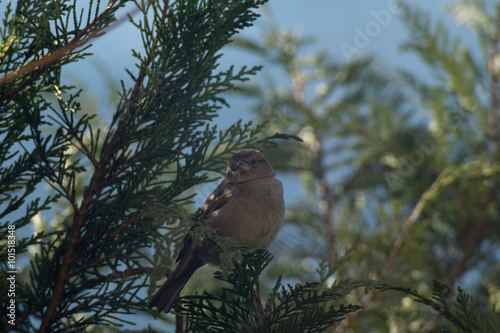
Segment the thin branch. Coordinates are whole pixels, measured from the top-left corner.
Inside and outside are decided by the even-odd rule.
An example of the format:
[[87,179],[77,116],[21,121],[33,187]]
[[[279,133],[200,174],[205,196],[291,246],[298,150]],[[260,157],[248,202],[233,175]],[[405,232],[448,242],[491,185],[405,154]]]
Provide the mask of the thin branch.
[[[95,168],[97,168],[99,164],[97,160],[88,147],[83,141],[78,134],[67,117],[65,112],[63,111],[62,113],[67,126],[73,136],[79,143],[81,150],[82,148],[85,154],[89,159]],[[91,130],[91,128],[88,129]]]
[[316,157],[316,168],[315,172],[316,182],[316,186],[320,201],[319,208],[323,231],[327,241],[328,251],[328,257],[331,263],[336,259],[335,239],[335,233],[333,216],[333,212],[337,201],[333,195],[330,187],[327,182],[326,177],[324,149],[324,144],[322,135],[316,132],[315,144],[317,144],[318,149]]
[[152,267],[147,267],[145,268],[139,267],[128,270],[124,271],[116,271],[107,275],[101,276],[96,279],[91,280],[72,291],[72,295],[76,295],[83,291],[90,289],[104,282],[127,278],[145,273],[150,273],[155,269]]
[[265,312],[263,307],[261,298],[254,286],[252,290],[255,301],[254,304],[254,311],[255,309],[258,317],[258,323],[260,332],[264,333],[268,333],[267,326],[266,328],[264,321],[263,323],[263,319],[265,316]]
[[30,79],[13,89],[7,92],[0,97],[0,103],[11,97],[33,83],[51,67],[76,49],[86,44],[93,39],[101,36],[105,33],[101,31],[97,31],[85,38],[84,37],[89,30],[102,20],[102,19],[113,7],[117,0],[115,0],[108,5],[99,16],[95,18],[92,22],[79,32],[67,45],[63,46],[40,59],[34,60],[24,66],[0,79],[0,85],[28,74],[37,70]]
[[[423,193],[421,197],[413,209],[410,215],[405,222],[399,235],[397,240],[394,243],[386,261],[384,268],[379,277],[383,282],[387,279],[391,273],[395,265],[397,259],[410,230],[412,226],[416,223],[428,201],[436,195],[438,190],[442,187],[442,177],[446,173],[444,172],[437,178],[427,191]],[[346,319],[336,328],[335,332],[343,332],[354,321],[357,319],[362,312],[359,311],[353,312],[346,316]],[[360,306],[365,307],[380,290],[372,289],[364,296],[360,303]]]
[[[0,103],[16,94],[28,86],[32,84],[52,66],[76,49],[87,44],[90,40],[101,36],[105,33],[117,27],[141,10],[138,6],[128,13],[117,19],[112,26],[105,27],[100,31],[94,33],[86,38],[82,39],[86,32],[102,19],[103,16],[107,14],[117,1],[118,0],[110,1],[110,2],[104,11],[83,29],[66,45],[62,46],[55,51],[39,59],[31,61],[31,62],[15,71],[0,78],[0,85],[10,81],[14,80],[37,70],[30,79],[0,97]],[[149,2],[153,2],[155,0],[149,0]],[[106,29],[107,27],[107,31],[102,31]]]
[[[151,52],[152,51],[148,50],[148,56],[142,66],[139,74],[135,82],[134,86],[132,90],[128,108],[131,109],[137,104],[140,91],[143,82],[146,76],[146,68],[148,68],[152,61]],[[161,21],[159,27],[163,26],[163,22],[165,21],[168,11],[169,5],[169,0],[165,0]],[[154,3],[154,0],[148,0],[148,4]],[[158,40],[158,36],[155,36],[154,40],[156,41]],[[151,45],[151,49],[154,49],[155,45]]]
[[118,170],[113,176],[103,183],[103,187],[105,187],[109,185],[115,181],[118,176],[127,170],[131,167],[136,163],[140,161],[143,156],[147,153],[150,147],[147,147],[135,157],[134,160],[128,163]]
[[[322,228],[326,238],[328,249],[328,255],[331,262],[336,258],[335,239],[335,233],[333,213],[336,201],[328,184],[326,178],[324,147],[324,141],[322,133],[315,126],[315,145],[317,146],[316,163],[316,169],[313,171],[316,178],[316,186],[320,200],[320,205],[319,209],[321,217]],[[311,110],[310,106],[306,105],[306,96],[305,85],[306,81],[300,69],[297,60],[297,55],[294,54],[293,48],[288,49],[286,47],[284,51],[287,62],[287,66],[291,77],[295,102],[302,106],[306,109]],[[311,113],[308,117],[312,117]]]
[[186,333],[183,326],[183,316],[176,314],[175,317],[175,333]]
[[500,111],[499,84],[500,80],[499,75],[498,60],[500,55],[499,51],[500,33],[500,6],[497,6],[497,15],[496,28],[491,43],[490,55],[488,63],[488,68],[490,76],[490,91],[491,107],[488,121],[489,125],[489,132],[494,138],[498,138],[499,133]]
[[136,215],[125,223],[121,225],[115,230],[110,234],[105,237],[107,238],[102,239],[89,248],[80,255],[80,257],[83,257],[89,253],[90,253],[98,248],[106,241],[113,238],[119,234],[121,232],[127,228],[145,214],[153,207],[156,202],[156,200],[155,200],[146,207],[144,209],[141,213]]
[[442,304],[433,297],[429,298],[421,295],[416,291],[411,289],[392,285],[385,285],[383,284],[375,288],[379,291],[394,290],[408,294],[414,297],[417,301],[429,306],[436,311],[444,316],[458,327],[465,329],[471,333],[478,333],[478,331],[470,326],[460,317],[455,313],[451,311],[446,304]]
[[[80,256],[75,253],[75,249],[81,240],[81,232],[85,222],[85,217],[92,201],[95,195],[102,189],[103,185],[102,181],[105,172],[105,168],[109,163],[115,154],[122,147],[118,143],[123,134],[126,124],[130,118],[129,107],[135,107],[137,102],[136,97],[145,77],[145,68],[143,67],[142,71],[144,75],[136,81],[128,107],[123,114],[118,123],[117,128],[112,138],[105,148],[102,152],[99,162],[95,167],[95,171],[85,192],[79,209],[75,211],[74,220],[66,243],[61,265],[54,283],[52,296],[49,301],[41,323],[39,332],[42,333],[46,332],[50,326],[51,321],[63,296],[65,287],[70,277],[70,270],[76,261]],[[120,227],[114,234],[122,230],[136,220],[132,218],[128,223]],[[94,25],[97,19],[92,22]],[[102,18],[102,14],[97,18]],[[168,9],[164,9],[165,13]],[[166,2],[168,7],[168,0]]]
[[56,174],[54,173],[51,175],[56,179],[55,183],[59,186],[57,186],[50,181],[51,180],[47,180],[48,185],[53,188],[56,192],[58,192],[68,201],[75,212],[79,209],[74,199],[71,195],[67,190],[62,182],[58,179]]
[[[139,92],[146,75],[146,69],[150,64],[152,60],[150,54],[142,67],[139,75],[133,87],[129,101],[128,106],[125,110],[123,115],[119,122],[117,131],[116,131],[107,147],[110,148],[115,146],[121,136],[121,133],[129,117],[129,110],[135,108],[138,101]],[[137,215],[124,224],[122,225],[105,239],[100,241],[90,248],[84,253],[90,253],[101,245],[104,241],[113,237],[125,229],[138,219],[154,205],[156,201],[153,201],[142,213]],[[102,184],[102,186],[106,186],[115,179],[121,173],[128,169],[132,164],[130,163],[123,167],[110,179]],[[163,9],[161,26],[166,18],[167,12],[168,12],[169,0],[165,0],[165,4]],[[104,152],[103,156],[105,160],[110,158],[111,151],[109,148],[109,152]],[[141,156],[147,152],[148,148],[146,148],[141,155],[136,157],[135,161],[140,160]],[[133,131],[138,127],[136,126]],[[155,40],[157,40],[156,36]]]

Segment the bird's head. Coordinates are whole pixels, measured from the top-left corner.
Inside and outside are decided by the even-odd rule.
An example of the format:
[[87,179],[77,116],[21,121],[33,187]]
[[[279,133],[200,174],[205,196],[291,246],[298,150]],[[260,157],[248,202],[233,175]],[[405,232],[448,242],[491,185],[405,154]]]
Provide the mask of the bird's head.
[[248,181],[254,179],[273,177],[275,174],[272,168],[263,155],[259,151],[252,149],[247,149],[237,153],[230,158],[227,165],[226,181],[233,183],[239,183]]

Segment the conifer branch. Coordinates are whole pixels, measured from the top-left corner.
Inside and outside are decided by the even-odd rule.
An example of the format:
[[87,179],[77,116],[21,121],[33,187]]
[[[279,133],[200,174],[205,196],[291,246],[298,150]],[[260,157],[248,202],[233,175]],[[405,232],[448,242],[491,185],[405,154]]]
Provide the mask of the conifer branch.
[[[465,176],[473,178],[480,177],[490,177],[496,174],[500,174],[500,166],[487,166],[480,162],[471,162],[460,168],[448,168],[442,171],[433,183],[422,195],[409,216],[404,223],[397,240],[395,241],[387,258],[385,264],[383,271],[379,275],[380,280],[385,282],[389,277],[395,265],[399,255],[413,225],[417,222],[426,206],[437,197],[440,192],[451,185],[459,179]],[[334,332],[341,332],[347,328],[362,312],[356,312],[348,315]],[[363,298],[360,304],[363,308],[370,302],[378,291],[377,289],[371,289]]]
[[[27,1],[28,9],[18,6],[26,15],[33,29],[24,31],[18,46],[19,53],[10,54],[5,69],[21,67],[16,76],[3,77],[12,86],[3,90],[5,99],[14,94],[33,97],[7,100],[15,109],[8,121],[18,128],[21,144],[34,142],[35,150],[26,149],[26,160],[16,161],[10,178],[3,187],[13,192],[25,184],[35,184],[45,179],[58,194],[39,206],[37,199],[28,205],[26,216],[15,222],[19,228],[29,223],[29,219],[59,198],[65,198],[64,202],[58,202],[65,210],[54,218],[54,230],[32,239],[23,238],[22,253],[31,245],[37,245],[38,252],[30,258],[30,282],[24,284],[19,296],[19,309],[26,304],[36,304],[36,310],[26,310],[16,316],[23,321],[20,329],[35,327],[28,318],[35,312],[41,320],[39,332],[85,329],[89,325],[115,325],[117,312],[137,309],[138,292],[144,287],[142,276],[150,271],[142,266],[142,260],[150,260],[143,248],[164,240],[158,221],[162,218],[178,218],[178,213],[170,212],[153,217],[150,209],[189,204],[190,196],[185,191],[209,180],[208,173],[217,169],[222,157],[257,141],[261,128],[252,129],[250,125],[234,124],[217,142],[217,130],[208,123],[217,116],[217,111],[225,101],[218,94],[233,87],[233,81],[242,81],[255,72],[255,68],[234,73],[233,68],[216,74],[219,50],[230,41],[230,37],[251,23],[259,15],[253,11],[264,0],[237,2],[222,0],[205,5],[200,1],[179,1],[171,12],[168,0],[157,3],[153,0],[140,2],[137,8],[144,12],[144,21],[136,25],[146,43],[146,58],[133,51],[138,60],[139,73],[129,90],[122,85],[124,92],[107,134],[101,137],[101,131],[94,132],[86,112],[79,107],[79,92],[71,95],[72,86],[59,86],[60,67],[83,58],[81,48],[87,49],[90,39],[97,37],[112,19],[117,6],[125,4],[124,0],[112,2],[103,14],[91,0],[87,21],[83,24],[85,9],[78,13],[75,7],[57,7],[59,3],[49,4],[49,12],[38,21],[40,10]],[[40,45],[55,38],[62,43],[49,50],[48,56],[23,66],[21,51],[30,48],[29,60],[48,53]],[[47,40],[34,44],[32,31],[40,25],[47,29]],[[46,98],[47,87],[56,86],[61,114],[53,107],[54,101]],[[9,199],[8,194],[1,202],[21,206],[25,197]],[[5,24],[10,28],[17,24],[7,9]],[[72,105],[62,101],[63,95],[69,94]],[[10,139],[18,133],[9,128],[6,132]],[[0,146],[5,157],[11,144]],[[113,304],[98,300],[113,296]],[[153,22],[147,11],[152,8],[155,12]],[[219,151],[211,153],[210,148],[219,144]],[[161,68],[149,79],[154,66]],[[8,172],[2,181],[10,174],[9,166],[0,168]],[[56,133],[46,135],[43,131],[47,128]],[[95,295],[86,293],[91,288],[97,289]],[[53,32],[45,23],[56,24]],[[90,130],[90,144],[84,139]],[[66,148],[76,146],[76,154]],[[92,171],[87,169],[88,161],[93,165]],[[167,28],[163,21],[172,18]],[[13,210],[9,207],[2,214],[8,214]],[[32,131],[27,136],[22,133],[27,129]],[[120,294],[118,288],[127,288]]]
[[145,268],[140,267],[122,271],[118,271],[105,275],[98,276],[98,279],[91,279],[86,282],[76,289],[70,291],[74,295],[78,295],[79,293],[89,289],[91,289],[101,284],[101,283],[110,281],[117,280],[125,279],[133,277],[137,275],[141,275],[145,273],[150,273],[155,269],[152,267],[147,267]]
[[105,32],[102,32],[106,27],[94,32],[87,36],[88,31],[97,25],[110,11],[115,9],[114,6],[118,0],[112,0],[104,10],[91,23],[86,26],[67,44],[52,52],[40,59],[31,61],[30,63],[20,68],[14,72],[6,75],[2,78],[0,78],[0,85],[24,76],[30,73],[35,72],[30,79],[27,80],[20,85],[0,96],[0,105],[2,103],[39,79],[42,75],[65,57],[69,56],[72,52],[88,43],[92,39],[102,36]]
[[67,117],[66,112],[62,112],[65,122],[66,125],[69,130],[74,138],[76,139],[80,147],[84,152],[87,157],[95,168],[97,168],[99,164],[96,158],[89,148],[83,141],[83,140],[77,132],[71,122]]
[[[82,229],[85,224],[85,217],[88,209],[93,198],[105,185],[103,181],[106,166],[108,165],[113,155],[123,147],[118,143],[124,132],[124,128],[130,117],[129,108],[134,108],[136,104],[140,88],[145,77],[145,68],[143,67],[142,72],[135,84],[131,94],[131,98],[129,104],[118,123],[117,128],[111,140],[104,148],[99,161],[95,166],[95,170],[88,187],[83,196],[82,202],[79,208],[75,213],[75,217],[69,235],[69,239],[66,244],[61,266],[54,284],[53,293],[43,317],[40,329],[40,333],[44,333],[50,324],[51,319],[54,314],[63,295],[64,289],[70,277],[70,270],[76,261],[81,256],[75,255],[75,250],[81,240],[81,233]],[[114,235],[124,229],[138,219],[141,215],[137,215],[135,218],[130,220],[113,233]],[[96,248],[101,243],[96,243],[92,249]],[[167,8],[163,11],[166,13],[168,6],[168,0],[166,0]],[[99,18],[103,17],[104,13],[97,17]],[[150,64],[151,60],[150,58],[146,65]],[[83,30],[88,30],[90,26]],[[112,6],[108,6],[108,10]],[[94,23],[97,19],[92,22]]]
[[[379,277],[381,281],[386,281],[389,277],[396,263],[397,259],[412,226],[416,223],[428,201],[436,196],[438,191],[443,185],[443,175],[448,174],[444,172],[434,182],[429,189],[424,192],[409,216],[406,220],[397,239],[396,239],[386,260],[384,268],[380,274]],[[343,322],[336,328],[335,332],[342,332],[361,315],[361,312],[354,312],[349,314]],[[379,290],[375,289],[371,289],[363,298],[360,303],[360,306],[365,307],[374,297]]]

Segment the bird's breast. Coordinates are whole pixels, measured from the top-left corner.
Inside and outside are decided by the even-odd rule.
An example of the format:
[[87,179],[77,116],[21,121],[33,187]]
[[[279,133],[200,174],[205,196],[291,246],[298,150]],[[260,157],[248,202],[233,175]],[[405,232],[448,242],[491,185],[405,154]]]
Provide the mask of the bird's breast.
[[276,236],[282,225],[284,214],[283,188],[281,182],[274,178],[263,178],[265,179],[254,180],[239,184],[235,184],[228,189],[228,202],[209,221],[212,227],[219,229],[219,235],[226,237],[231,237],[237,240],[238,244],[250,248],[267,248]]

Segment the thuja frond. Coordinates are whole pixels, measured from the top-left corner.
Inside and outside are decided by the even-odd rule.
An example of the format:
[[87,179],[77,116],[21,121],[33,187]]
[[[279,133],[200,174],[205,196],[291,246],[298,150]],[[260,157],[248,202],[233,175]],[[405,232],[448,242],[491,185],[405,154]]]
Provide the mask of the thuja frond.
[[359,310],[359,306],[341,304],[335,307],[330,302],[341,300],[347,294],[345,290],[338,291],[321,290],[319,283],[308,283],[284,286],[278,278],[273,290],[266,299],[261,300],[259,294],[259,276],[272,259],[268,251],[261,250],[240,252],[240,261],[234,263],[234,268],[228,275],[221,272],[216,272],[215,277],[230,284],[230,287],[223,288],[221,294],[215,295],[205,293],[201,295],[187,296],[180,299],[177,309],[179,313],[186,316],[196,332],[239,332],[243,331],[262,332],[321,332],[338,321],[342,320],[347,313]]
[[220,294],[207,294],[188,296],[181,298],[176,309],[179,314],[186,316],[189,326],[196,332],[239,332],[243,331],[262,332],[323,332],[334,324],[343,320],[347,314],[360,310],[361,306],[344,303],[345,297],[360,289],[368,293],[371,289],[384,292],[391,290],[410,295],[417,301],[428,306],[442,315],[460,332],[499,332],[495,313],[486,316],[479,309],[470,296],[459,287],[455,298],[451,289],[446,284],[434,281],[432,296],[428,297],[411,288],[374,280],[360,281],[350,281],[335,283],[329,288],[324,288],[320,282],[309,282],[293,285],[283,285],[280,277],[266,299],[261,299],[259,293],[259,276],[272,259],[268,251],[261,250],[243,251],[233,258],[241,258],[239,262],[234,262],[234,269],[228,273],[216,272],[215,277],[226,282],[231,286],[223,288]]
[[[444,101],[447,109],[471,112],[473,114],[477,114],[479,109],[484,112],[482,102],[476,95],[476,89],[484,85],[488,75],[482,68],[481,63],[471,51],[470,47],[464,45],[457,36],[452,36],[441,20],[433,21],[429,13],[408,4],[401,3],[403,15],[402,20],[410,32],[410,38],[401,46],[401,50],[416,52],[432,69],[431,73],[438,82],[435,87],[432,101],[437,102],[444,97]],[[443,113],[447,110],[439,110],[439,105],[435,105],[435,113]],[[448,121],[451,117],[445,114]]]
[[[111,1],[105,5],[103,1],[91,1],[88,7],[79,10],[73,0],[53,2],[19,1],[15,10],[9,3],[4,16],[0,49],[0,117],[0,200],[1,234],[5,232],[7,224],[14,223],[18,229],[24,227],[35,217],[41,221],[41,211],[54,207],[56,200],[62,214],[55,213],[48,229],[32,237],[19,238],[18,253],[27,253],[28,246],[33,245],[30,266],[17,295],[17,329],[22,330],[33,326],[32,318],[36,318],[40,332],[84,331],[89,325],[106,325],[128,320],[115,315],[143,309],[145,301],[138,296],[159,255],[152,256],[147,250],[155,243],[161,255],[168,258],[174,241],[182,236],[181,220],[186,219],[193,195],[187,191],[214,178],[213,172],[222,168],[230,153],[259,143],[262,128],[239,122],[220,134],[211,123],[220,108],[227,105],[221,94],[257,71],[259,67],[218,70],[222,48],[243,28],[249,26],[259,15],[254,11],[265,0],[228,1]],[[63,67],[71,62],[83,60],[87,54],[90,40],[102,35],[102,30],[114,20],[116,11],[127,3],[134,3],[142,14],[133,23],[143,38],[144,55],[134,50],[138,72],[129,71],[133,82],[129,88],[122,82],[121,99],[107,128],[99,128],[99,117],[82,108],[80,88],[62,85],[60,80]],[[44,198],[34,198],[34,188],[48,184],[53,188]],[[2,317],[0,332],[13,326]],[[2,259],[7,255],[6,247],[0,246]],[[25,209],[22,218],[16,212]],[[166,220],[170,229],[162,226]]]
[[176,308],[181,314],[186,316],[189,322],[193,327],[195,332],[235,332],[248,329],[252,327],[257,327],[257,322],[259,318],[256,314],[258,304],[255,298],[256,294],[253,288],[258,288],[258,278],[263,269],[268,265],[271,260],[271,256],[268,251],[260,250],[250,251],[242,254],[240,263],[235,262],[235,269],[227,274],[223,272],[216,272],[215,277],[220,280],[228,282],[232,287],[223,288],[221,295],[213,295],[206,293],[199,295],[187,296],[180,299],[179,304]]
[[460,332],[483,333],[500,332],[497,315],[494,311],[485,314],[479,311],[478,305],[474,303],[471,296],[464,291],[461,287],[457,287],[456,296],[451,288],[445,283],[433,280],[432,297],[424,296],[417,291],[412,289],[380,282],[375,288],[383,291],[388,290],[396,290],[413,296],[415,300],[430,307],[439,313],[444,317]]
[[322,332],[329,327],[342,320],[346,314],[359,310],[360,306],[349,304],[345,305],[341,304],[337,306],[331,305],[332,301],[337,301],[342,300],[345,294],[330,290],[322,291],[320,288],[320,283],[312,283],[298,284],[294,286],[288,285],[287,288],[281,285],[281,291],[277,293],[280,284],[279,280],[266,305],[265,312],[273,332]]

